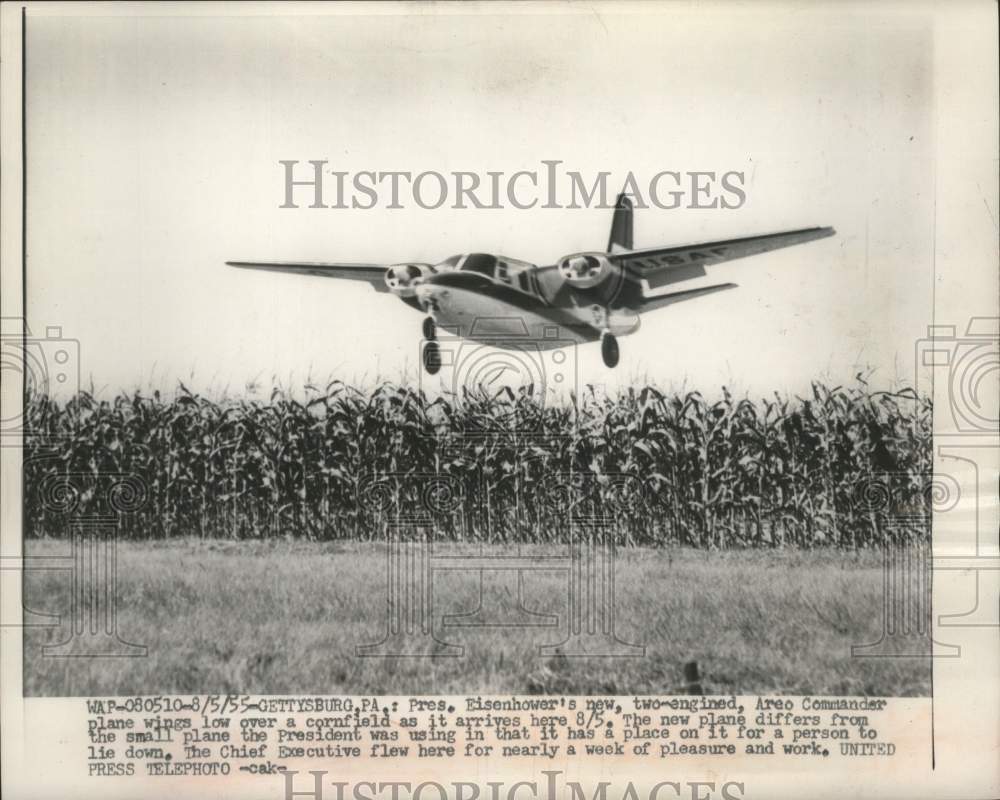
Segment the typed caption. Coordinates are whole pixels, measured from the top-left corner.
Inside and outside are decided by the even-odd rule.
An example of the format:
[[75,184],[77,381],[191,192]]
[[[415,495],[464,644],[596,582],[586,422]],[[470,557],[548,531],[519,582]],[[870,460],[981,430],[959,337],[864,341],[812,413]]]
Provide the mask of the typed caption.
[[719,696],[555,697],[284,697],[237,695],[87,698],[87,769],[90,776],[222,776],[236,773],[277,774],[285,770],[318,769],[343,760],[454,759],[493,758],[560,761],[590,757],[666,760],[682,757],[775,756],[827,759],[838,758],[893,757],[897,746],[879,734],[880,721],[895,701],[883,698],[753,697]]

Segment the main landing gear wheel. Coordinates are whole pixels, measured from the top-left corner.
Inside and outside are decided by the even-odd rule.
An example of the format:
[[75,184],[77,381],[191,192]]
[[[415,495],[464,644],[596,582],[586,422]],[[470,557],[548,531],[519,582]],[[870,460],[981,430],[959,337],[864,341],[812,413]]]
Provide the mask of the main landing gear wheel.
[[440,345],[433,339],[426,342],[423,349],[423,365],[428,374],[433,375],[437,374],[442,366],[441,362]]
[[601,343],[601,350],[604,363],[608,368],[613,368],[618,364],[620,355],[618,342],[615,336],[607,333],[602,336]]
[[433,317],[429,316],[423,320],[423,337],[429,341],[432,341],[436,339],[436,325]]

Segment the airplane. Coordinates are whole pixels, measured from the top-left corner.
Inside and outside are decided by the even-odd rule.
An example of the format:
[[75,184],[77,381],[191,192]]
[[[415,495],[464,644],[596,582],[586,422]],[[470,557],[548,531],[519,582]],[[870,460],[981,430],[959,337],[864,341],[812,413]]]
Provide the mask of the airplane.
[[569,254],[552,265],[542,266],[504,256],[481,253],[456,254],[439,263],[402,263],[396,264],[226,261],[232,267],[337,278],[368,283],[378,292],[395,294],[407,305],[424,313],[422,356],[423,367],[433,376],[443,366],[437,335],[438,327],[462,338],[508,349],[523,349],[526,343],[541,350],[600,340],[603,363],[613,369],[621,357],[617,338],[635,333],[640,326],[640,313],[737,287],[736,283],[722,283],[687,289],[675,289],[675,285],[706,276],[708,266],[834,235],[833,227],[819,227],[697,244],[633,250],[633,203],[624,192],[617,199],[606,250]]

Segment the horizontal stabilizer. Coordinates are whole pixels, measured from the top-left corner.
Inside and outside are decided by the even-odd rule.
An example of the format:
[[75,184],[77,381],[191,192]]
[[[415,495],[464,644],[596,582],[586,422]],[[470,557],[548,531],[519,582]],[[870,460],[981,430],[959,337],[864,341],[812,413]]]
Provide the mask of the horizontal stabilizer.
[[642,303],[642,310],[645,311],[688,300],[705,295],[738,287],[736,283],[724,283],[687,290],[644,296]]

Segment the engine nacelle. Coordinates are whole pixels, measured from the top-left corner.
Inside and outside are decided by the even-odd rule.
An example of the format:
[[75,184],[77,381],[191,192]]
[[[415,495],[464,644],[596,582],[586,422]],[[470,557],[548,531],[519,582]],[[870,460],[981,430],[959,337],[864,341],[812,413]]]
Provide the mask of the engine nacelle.
[[615,273],[616,269],[603,253],[579,253],[566,256],[559,261],[558,266],[559,271],[563,278],[572,286],[579,289],[588,289],[600,285]]
[[384,277],[385,284],[390,291],[401,297],[406,298],[415,296],[416,288],[428,275],[432,274],[431,265],[423,264],[408,263],[389,266],[386,271]]

